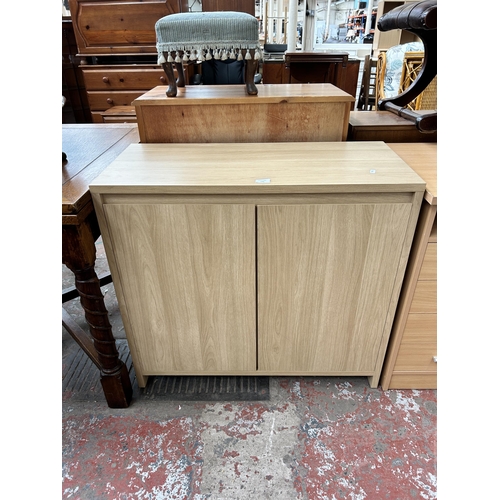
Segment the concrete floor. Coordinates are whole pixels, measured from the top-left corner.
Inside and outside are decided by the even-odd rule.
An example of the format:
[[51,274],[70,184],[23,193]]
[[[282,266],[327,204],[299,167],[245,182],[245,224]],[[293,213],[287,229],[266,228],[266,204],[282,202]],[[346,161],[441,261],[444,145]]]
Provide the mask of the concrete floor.
[[[82,400],[66,394],[62,402],[62,499],[181,499],[256,500],[272,498],[276,500],[309,499],[381,500],[437,499],[436,445],[437,395],[435,390],[390,390],[371,389],[365,377],[271,377],[269,401],[160,401],[144,399],[136,388],[131,406],[126,409],[109,409],[97,383],[95,396]],[[124,333],[112,283],[102,287],[116,338],[124,339]],[[76,348],[73,339],[63,330],[63,367]],[[85,326],[77,299],[64,304],[66,308],[81,325]],[[98,245],[98,272],[106,270],[107,263],[100,239]],[[72,283],[71,273],[63,267],[63,289]]]

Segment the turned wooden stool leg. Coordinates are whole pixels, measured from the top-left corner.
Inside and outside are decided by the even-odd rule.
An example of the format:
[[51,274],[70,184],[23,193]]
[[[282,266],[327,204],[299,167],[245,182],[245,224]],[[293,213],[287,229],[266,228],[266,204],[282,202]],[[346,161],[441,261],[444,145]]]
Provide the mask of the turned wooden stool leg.
[[177,63],[176,61],[175,66],[178,75],[176,83],[177,87],[181,88],[185,87],[185,79],[184,68],[182,63]]
[[255,84],[254,79],[258,69],[258,65],[259,61],[255,59],[254,60],[255,50],[250,50],[251,59],[245,59],[245,82],[246,90],[247,94],[252,95],[258,95],[258,90]]
[[[164,71],[166,75],[168,83],[168,86],[166,94],[169,97],[175,97],[177,94],[177,85],[176,80],[174,76],[173,63],[165,62],[161,64]],[[164,52],[165,60],[167,59],[169,53]]]

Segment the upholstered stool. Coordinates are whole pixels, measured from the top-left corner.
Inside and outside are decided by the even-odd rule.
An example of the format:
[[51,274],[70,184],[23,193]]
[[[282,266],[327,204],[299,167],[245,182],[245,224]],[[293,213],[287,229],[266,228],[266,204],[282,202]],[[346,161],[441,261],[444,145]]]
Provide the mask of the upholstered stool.
[[[167,97],[173,97],[177,95],[177,87],[185,87],[183,64],[196,61],[210,60],[211,58],[224,60],[229,59],[245,60],[244,78],[246,87],[246,92],[251,95],[256,95],[258,91],[254,81],[254,76],[257,71],[260,56],[258,32],[258,20],[250,14],[238,12],[227,11],[223,12],[197,12],[173,14],[164,17],[158,20],[155,26],[158,56],[158,63],[162,65],[168,80]],[[174,77],[173,64],[178,74],[177,82]]]

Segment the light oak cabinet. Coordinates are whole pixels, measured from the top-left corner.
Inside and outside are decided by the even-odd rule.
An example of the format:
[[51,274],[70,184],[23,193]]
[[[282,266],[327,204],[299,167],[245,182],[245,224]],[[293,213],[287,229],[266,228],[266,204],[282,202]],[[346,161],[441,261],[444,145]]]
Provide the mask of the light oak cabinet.
[[401,156],[426,182],[426,189],[403,284],[387,354],[382,374],[381,383],[383,389],[437,389],[437,193],[436,144],[391,144],[391,148]]
[[367,375],[372,386],[377,387],[425,185],[421,178],[383,143],[322,143],[164,144],[139,144],[130,146],[90,186],[139,384],[144,387],[148,375]]

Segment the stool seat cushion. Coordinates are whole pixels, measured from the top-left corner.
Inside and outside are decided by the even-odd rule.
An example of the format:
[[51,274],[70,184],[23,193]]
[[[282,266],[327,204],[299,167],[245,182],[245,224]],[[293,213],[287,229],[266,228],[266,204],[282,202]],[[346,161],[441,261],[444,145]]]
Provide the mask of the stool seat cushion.
[[258,24],[257,18],[249,14],[240,12],[225,11],[223,12],[200,12],[180,13],[168,15],[158,20],[155,26],[159,63],[165,62],[163,53],[168,53],[169,62],[181,62],[180,55],[183,61],[192,60],[203,60],[212,58],[224,60],[228,58],[235,59],[251,58],[250,50],[254,51],[254,59],[260,59]]

